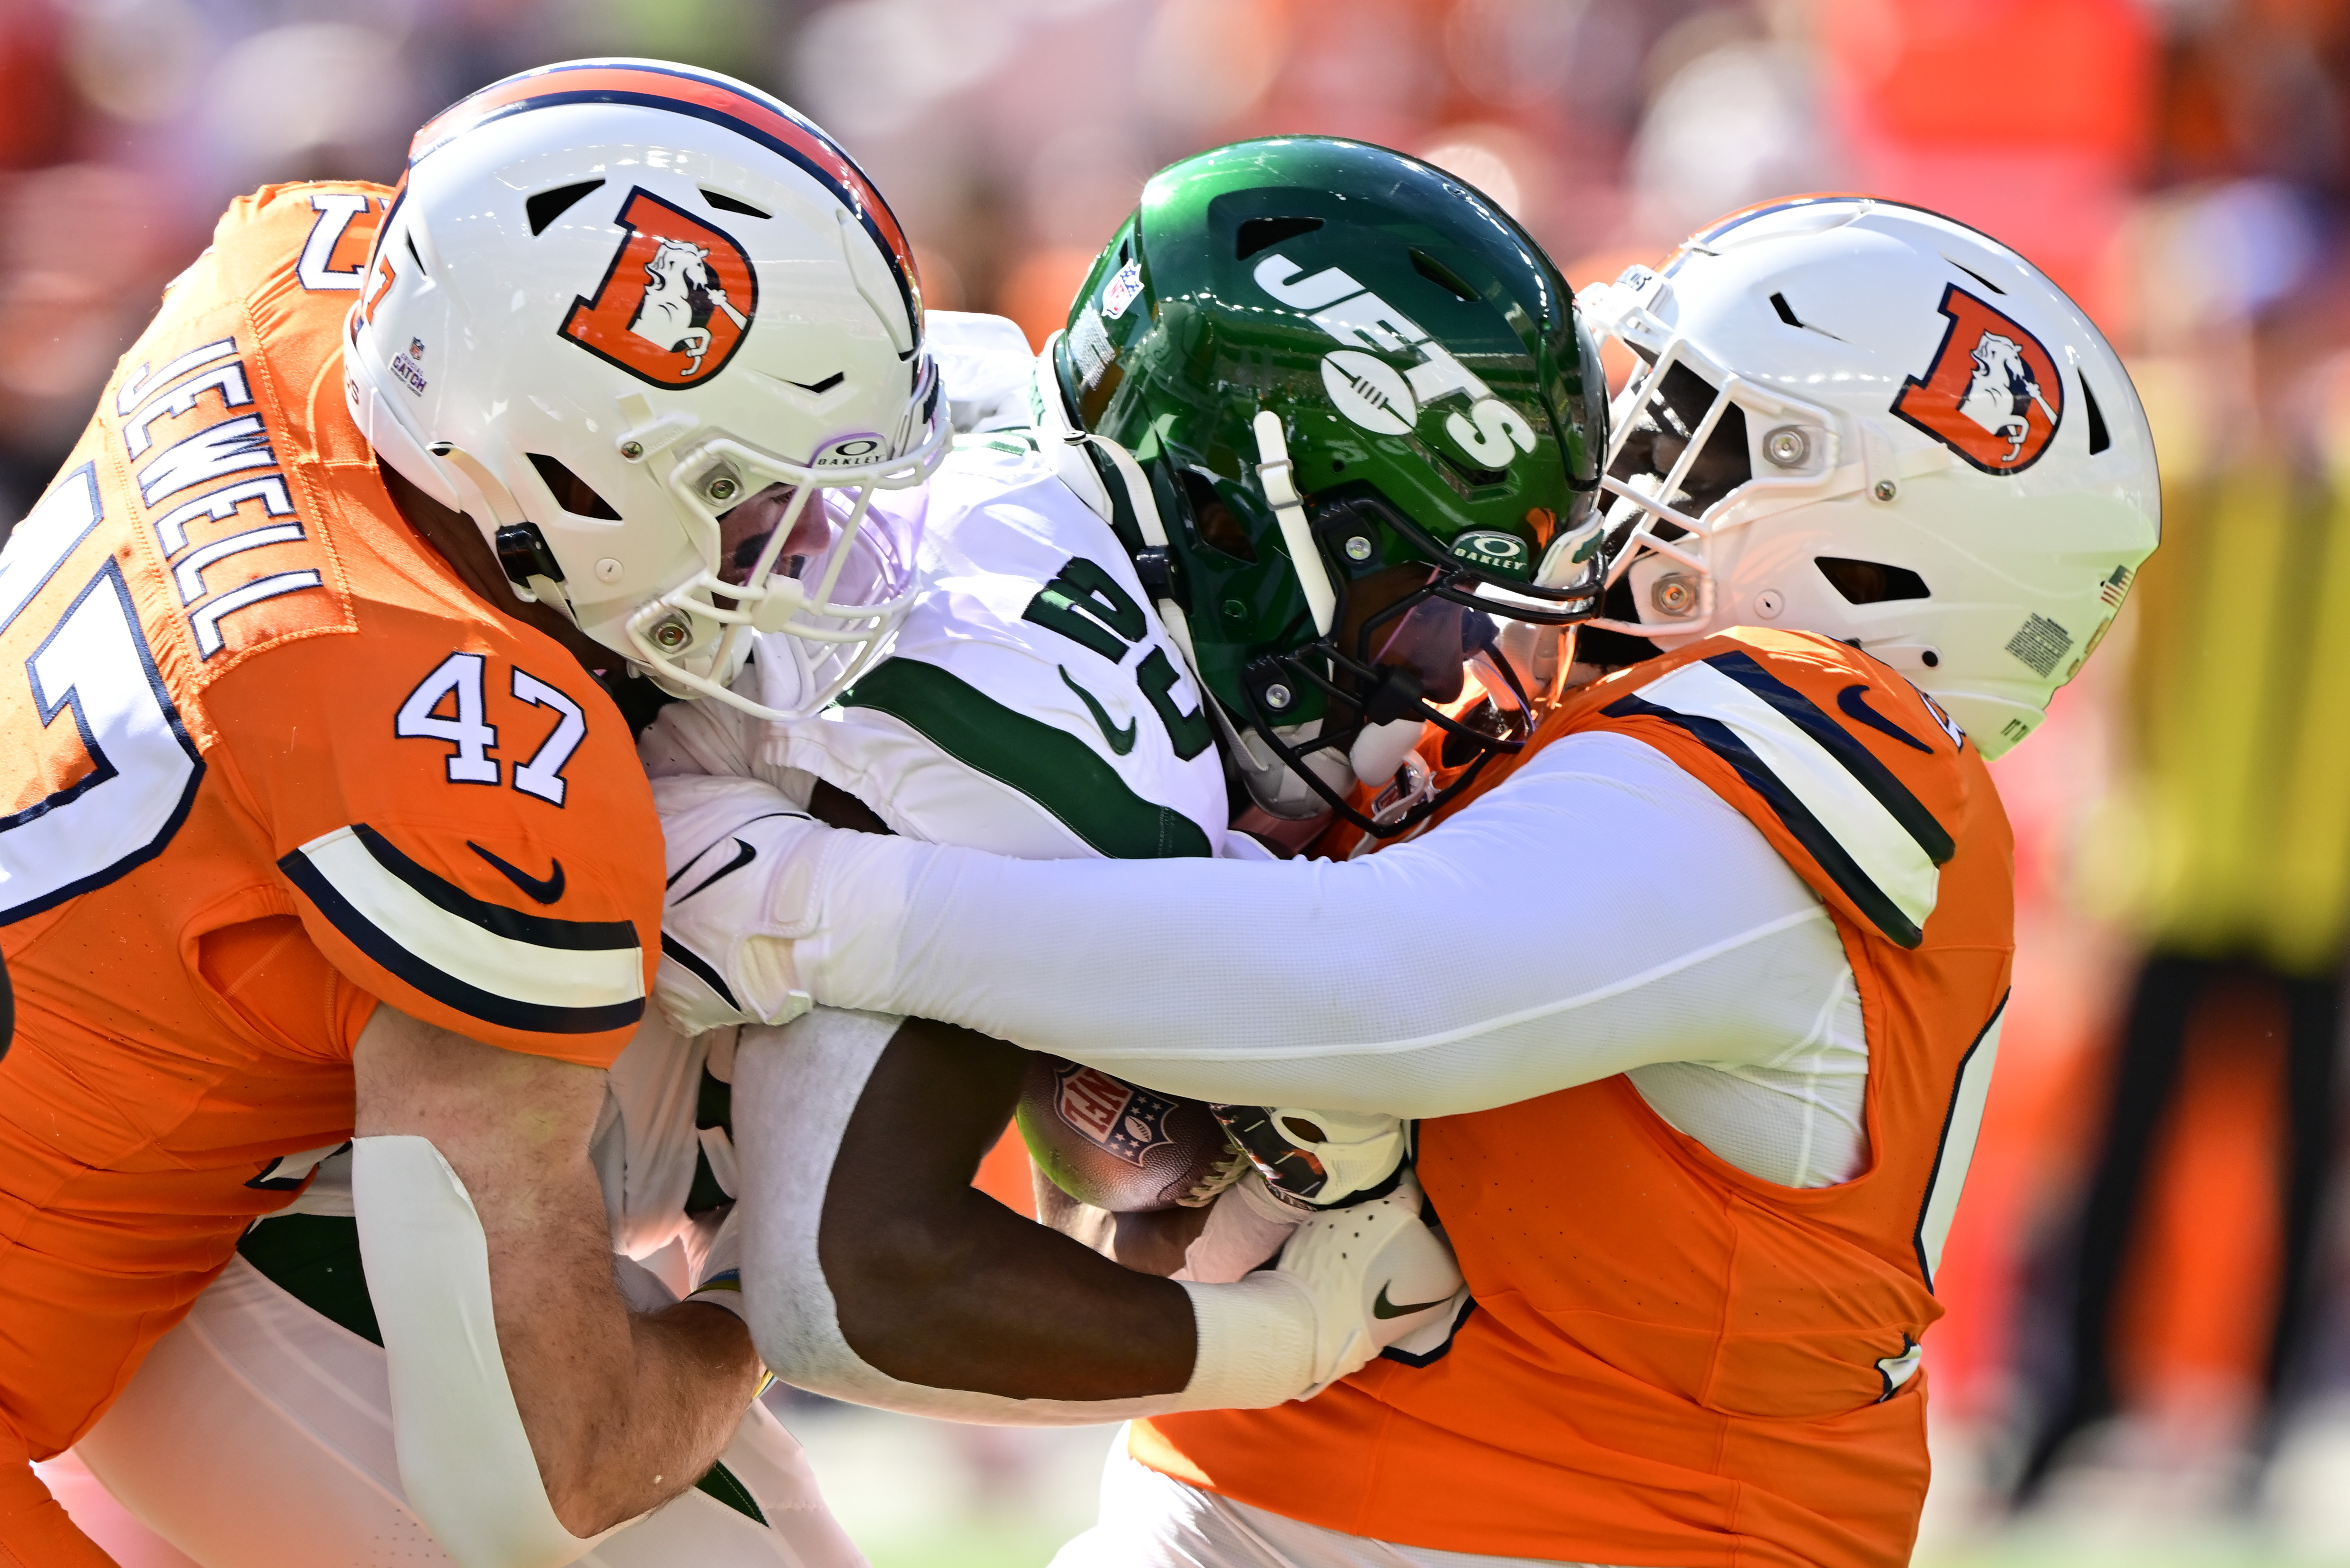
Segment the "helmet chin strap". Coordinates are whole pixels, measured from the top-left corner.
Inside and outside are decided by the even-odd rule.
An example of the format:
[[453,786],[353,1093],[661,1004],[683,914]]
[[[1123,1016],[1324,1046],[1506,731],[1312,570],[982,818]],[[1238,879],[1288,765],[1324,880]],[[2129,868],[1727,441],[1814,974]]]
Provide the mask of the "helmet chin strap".
[[1252,423],[1259,456],[1257,469],[1260,485],[1272,507],[1319,636],[1328,636],[1335,622],[1336,595],[1325,563],[1315,545],[1294,479],[1293,465],[1280,417],[1272,410],[1261,409]]
[[560,609],[577,626],[577,617],[560,576],[546,571],[529,571],[518,578],[506,564],[508,529],[515,529],[531,542],[531,553],[539,564],[554,568],[553,557],[507,488],[476,456],[449,442],[440,441],[429,448],[430,453],[455,469],[481,497],[483,508],[489,515],[491,541],[515,596],[525,602],[546,603]]

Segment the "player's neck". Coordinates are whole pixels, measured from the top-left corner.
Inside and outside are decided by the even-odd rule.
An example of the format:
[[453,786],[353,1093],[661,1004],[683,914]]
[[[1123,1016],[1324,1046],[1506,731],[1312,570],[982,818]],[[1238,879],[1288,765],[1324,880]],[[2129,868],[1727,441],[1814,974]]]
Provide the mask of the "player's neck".
[[526,602],[517,598],[488,545],[467,515],[441,505],[388,464],[378,464],[383,482],[401,518],[451,568],[469,589],[493,608],[555,639],[588,670],[614,670],[622,662],[620,656],[585,636],[561,611],[546,604]]

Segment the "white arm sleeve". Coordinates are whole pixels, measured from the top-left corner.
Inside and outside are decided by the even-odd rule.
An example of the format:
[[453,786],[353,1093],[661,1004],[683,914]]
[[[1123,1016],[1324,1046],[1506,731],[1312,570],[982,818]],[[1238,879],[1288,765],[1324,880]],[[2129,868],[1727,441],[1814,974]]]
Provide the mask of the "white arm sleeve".
[[378,1136],[355,1139],[351,1179],[361,1254],[386,1352],[395,1451],[408,1503],[461,1568],[563,1568],[595,1546],[566,1531],[549,1503],[503,1363],[494,1320],[486,1241],[476,1210],[462,1181],[429,1139],[413,1136]]
[[1768,1065],[1805,1045],[1852,979],[1826,909],[1750,822],[1664,755],[1628,737],[1592,733],[1548,746],[1509,781],[1420,838],[1350,863],[1181,860],[1032,863],[872,836],[835,834],[814,858],[813,930],[792,943],[799,984],[832,1003],[950,1021],[1196,1098],[1436,1116],[1491,1108],[1660,1062]]
[[746,1027],[738,1051],[733,1097],[745,1188],[739,1206],[743,1241],[743,1308],[765,1366],[788,1383],[835,1397],[912,1413],[982,1424],[1040,1426],[1093,1424],[1184,1410],[1270,1406],[1305,1395],[1317,1380],[1316,1312],[1310,1295],[1295,1281],[1268,1272],[1229,1284],[1187,1284],[1198,1335],[1192,1379],[1176,1394],[1108,1401],[1030,1399],[903,1381],[865,1362],[846,1340],[819,1257],[818,1229],[842,1135],[873,1068],[900,1022],[896,1018],[819,1009],[783,1028]]

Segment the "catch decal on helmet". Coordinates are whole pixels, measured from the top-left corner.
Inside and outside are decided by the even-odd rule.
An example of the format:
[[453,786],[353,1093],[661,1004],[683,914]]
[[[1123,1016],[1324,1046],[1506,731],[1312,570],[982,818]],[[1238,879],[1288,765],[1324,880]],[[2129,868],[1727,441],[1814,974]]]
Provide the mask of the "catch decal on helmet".
[[627,233],[593,298],[578,297],[559,329],[561,335],[654,386],[683,387],[723,368],[740,345],[757,309],[757,281],[747,254],[733,237],[642,189],[634,190],[613,221]]
[[1945,334],[1923,376],[1909,376],[1890,411],[1945,444],[1980,471],[2014,474],[2030,467],[2048,449],[2061,422],[2065,391],[2053,357],[2034,335],[1982,300],[1954,284],[1945,287],[1939,309],[1949,322]]

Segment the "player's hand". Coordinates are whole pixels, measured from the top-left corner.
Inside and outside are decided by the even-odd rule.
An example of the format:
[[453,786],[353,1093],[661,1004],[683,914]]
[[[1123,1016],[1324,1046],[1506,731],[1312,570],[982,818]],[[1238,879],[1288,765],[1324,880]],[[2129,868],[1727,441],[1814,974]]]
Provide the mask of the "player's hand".
[[813,898],[818,857],[830,831],[781,793],[761,781],[734,777],[679,776],[651,782],[664,832],[668,879],[663,921],[663,955],[656,975],[655,999],[676,1027],[690,1034],[734,1023],[787,1023],[811,1004],[793,965],[791,942],[816,929]]
[[1407,1171],[1395,1189],[1385,1196],[1305,1219],[1283,1249],[1277,1271],[1303,1284],[1313,1298],[1317,1320],[1314,1380],[1306,1397],[1360,1367],[1388,1345],[1451,1320],[1467,1286],[1450,1245],[1419,1218],[1424,1199],[1416,1178]]
[[1305,1209],[1333,1209],[1385,1190],[1412,1153],[1413,1124],[1384,1113],[1336,1112],[1295,1107],[1216,1105],[1211,1107],[1233,1141],[1243,1150],[1275,1198]]

